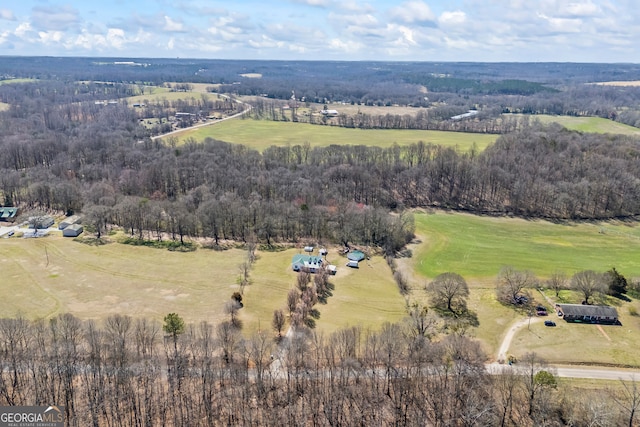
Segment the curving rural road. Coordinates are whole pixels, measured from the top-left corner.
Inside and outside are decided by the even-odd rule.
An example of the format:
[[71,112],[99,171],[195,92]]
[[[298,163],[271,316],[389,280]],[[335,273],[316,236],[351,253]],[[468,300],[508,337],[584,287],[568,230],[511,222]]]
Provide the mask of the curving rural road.
[[[155,140],[176,134],[186,131],[198,128],[213,125],[219,123],[223,121],[233,119],[244,115],[251,111],[251,105],[242,101],[236,99],[236,102],[245,106],[244,110],[240,112],[235,114],[218,120],[205,122],[206,123],[200,123],[196,125],[189,127],[172,131],[164,134],[153,136],[152,135],[151,140]],[[226,95],[220,95],[224,97],[229,97]]]
[[[622,380],[629,381],[640,380],[640,370],[635,369],[609,369],[590,365],[586,365],[578,367],[551,366],[558,377],[607,380]],[[530,320],[531,323],[544,321],[544,318],[534,317],[530,319],[527,317],[516,322],[510,327],[501,344],[498,351],[497,360],[502,361],[506,360],[506,356],[514,336],[518,330],[528,325]],[[496,362],[485,365],[488,373],[497,374],[511,368],[511,366]]]

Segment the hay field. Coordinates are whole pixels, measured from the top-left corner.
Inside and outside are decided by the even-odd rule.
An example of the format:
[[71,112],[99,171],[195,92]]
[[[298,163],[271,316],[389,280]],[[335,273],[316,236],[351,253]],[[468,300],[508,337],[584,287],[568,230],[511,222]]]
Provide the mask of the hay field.
[[288,122],[279,122],[247,119],[243,120],[229,120],[196,129],[186,130],[176,135],[182,143],[191,138],[201,142],[207,137],[232,143],[241,144],[254,149],[262,150],[273,145],[280,146],[309,144],[313,147],[324,147],[332,145],[362,145],[384,147],[390,147],[395,144],[402,145],[407,145],[421,141],[449,147],[455,147],[461,151],[467,151],[473,147],[482,150],[497,139],[497,135],[474,134],[470,133],[416,130],[351,129],[338,127]]
[[468,279],[482,281],[493,280],[503,265],[510,265],[518,269],[528,269],[540,277],[547,277],[556,270],[564,270],[570,275],[577,271],[589,269],[604,271],[614,267],[627,277],[640,277],[640,224],[635,222],[591,222],[559,224],[541,220],[528,220],[516,218],[474,216],[469,214],[437,212],[416,214],[417,233],[424,241],[414,252],[415,270],[422,276],[431,278],[443,272],[454,271]]
[[537,120],[544,124],[557,123],[568,129],[588,133],[606,133],[627,135],[640,136],[640,129],[624,124],[616,122],[611,120],[598,117],[581,117],[565,116],[543,115],[527,115],[533,121]]

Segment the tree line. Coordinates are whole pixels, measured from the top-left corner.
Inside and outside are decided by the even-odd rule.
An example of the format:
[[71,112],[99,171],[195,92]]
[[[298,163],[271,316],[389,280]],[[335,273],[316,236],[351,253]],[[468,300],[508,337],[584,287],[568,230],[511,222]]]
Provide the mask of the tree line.
[[504,366],[500,374],[490,374],[484,366],[485,357],[478,343],[459,333],[433,340],[434,325],[420,323],[420,312],[398,324],[386,324],[377,332],[353,326],[325,336],[301,327],[297,333],[276,343],[272,331],[259,331],[245,339],[229,322],[185,324],[177,313],[167,314],[164,325],[148,319],[114,315],[101,322],[78,319],[69,314],[33,322],[20,318],[0,318],[0,353],[4,364],[0,377],[0,405],[64,404],[68,426],[240,425],[420,425],[453,426],[495,425],[507,426],[560,425],[633,425],[639,392],[635,381],[606,391],[581,390],[558,383],[551,369],[534,353],[527,354],[513,367]]

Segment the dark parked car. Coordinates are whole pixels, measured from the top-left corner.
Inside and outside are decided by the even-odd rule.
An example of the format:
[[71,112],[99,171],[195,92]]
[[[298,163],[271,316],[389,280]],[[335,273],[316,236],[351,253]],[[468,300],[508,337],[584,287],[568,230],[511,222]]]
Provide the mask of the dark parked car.
[[556,326],[556,323],[552,321],[548,320],[544,322],[544,325],[547,326],[552,327]]

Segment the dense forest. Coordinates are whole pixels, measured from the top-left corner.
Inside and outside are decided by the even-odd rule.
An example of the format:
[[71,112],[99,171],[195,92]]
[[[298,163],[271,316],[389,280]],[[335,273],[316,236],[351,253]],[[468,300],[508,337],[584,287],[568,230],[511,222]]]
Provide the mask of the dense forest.
[[192,142],[179,147],[167,146],[150,138],[150,130],[140,125],[140,120],[168,109],[195,111],[205,106],[231,112],[240,108],[229,100],[207,101],[202,99],[150,105],[134,110],[125,104],[97,105],[91,100],[122,96],[129,90],[125,84],[69,83],[41,81],[0,86],[0,100],[11,106],[0,115],[0,188],[3,204],[66,212],[84,211],[97,234],[104,232],[108,224],[120,225],[138,237],[191,236],[245,241],[248,235],[256,235],[262,242],[293,241],[306,237],[337,242],[371,244],[395,253],[409,240],[413,229],[409,218],[388,213],[416,207],[437,207],[500,215],[504,214],[555,219],[600,219],[633,217],[640,214],[640,176],[638,140],[631,137],[577,133],[556,126],[544,127],[521,122],[485,151],[462,152],[430,144],[428,140],[414,145],[385,148],[358,146],[312,147],[306,144],[268,148],[261,152],[219,141]]

